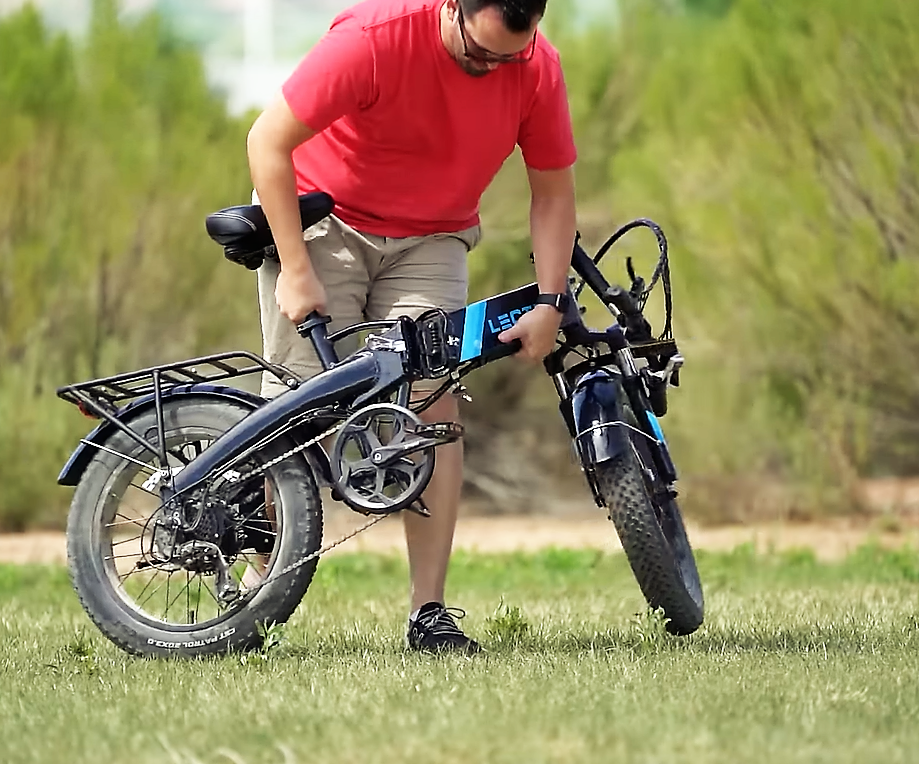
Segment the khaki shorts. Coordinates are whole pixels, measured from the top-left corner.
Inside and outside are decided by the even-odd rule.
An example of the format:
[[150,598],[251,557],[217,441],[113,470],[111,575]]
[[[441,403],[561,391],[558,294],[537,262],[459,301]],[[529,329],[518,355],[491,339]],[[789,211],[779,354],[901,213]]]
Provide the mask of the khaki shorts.
[[[326,290],[331,323],[328,328],[330,333],[362,321],[392,319],[405,315],[414,318],[430,308],[439,307],[449,312],[465,307],[467,299],[467,253],[479,243],[481,232],[479,225],[454,233],[404,238],[393,238],[361,233],[332,216],[304,231],[304,236],[312,264]],[[323,370],[309,340],[299,336],[293,323],[279,313],[274,294],[280,267],[278,261],[266,260],[258,271],[258,282],[264,355],[270,362],[285,366],[298,375],[310,377]],[[262,394],[270,398],[287,390],[274,376],[266,374],[262,382]],[[359,338],[355,335],[336,344],[336,351],[342,359],[358,348]],[[437,387],[440,383],[423,381],[414,386],[421,391]]]

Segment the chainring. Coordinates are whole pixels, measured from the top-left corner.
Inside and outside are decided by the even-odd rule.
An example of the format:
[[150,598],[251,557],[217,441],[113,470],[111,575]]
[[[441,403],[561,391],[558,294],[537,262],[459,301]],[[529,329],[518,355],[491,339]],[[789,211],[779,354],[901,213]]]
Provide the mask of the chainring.
[[407,508],[419,498],[429,483],[434,469],[434,445],[429,437],[419,434],[419,430],[425,427],[417,415],[408,409],[390,403],[382,403],[369,406],[357,412],[344,422],[335,441],[331,456],[332,475],[336,488],[342,499],[349,507],[363,514],[391,514]]

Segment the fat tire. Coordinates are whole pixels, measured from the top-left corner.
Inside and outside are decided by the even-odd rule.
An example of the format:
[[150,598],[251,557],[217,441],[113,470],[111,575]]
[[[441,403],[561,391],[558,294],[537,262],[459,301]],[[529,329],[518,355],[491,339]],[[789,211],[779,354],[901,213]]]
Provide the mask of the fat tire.
[[702,588],[692,551],[676,501],[671,498],[662,509],[669,523],[671,540],[665,535],[642,476],[640,464],[631,450],[595,466],[598,489],[609,510],[609,514],[643,595],[652,609],[662,609],[667,619],[666,628],[672,635],[687,635],[697,630],[703,621],[704,606]]
[[[173,625],[149,618],[131,608],[116,592],[94,545],[95,522],[99,522],[104,493],[123,462],[119,456],[99,450],[91,461],[76,488],[70,509],[67,528],[67,552],[71,581],[87,614],[108,639],[131,654],[155,657],[198,657],[252,649],[262,645],[260,628],[287,621],[309,588],[317,563],[316,559],[261,587],[244,606],[218,617],[209,625]],[[270,469],[277,492],[276,506],[281,518],[281,537],[269,576],[319,549],[322,537],[322,516],[320,496],[312,471],[303,455],[292,456]],[[164,406],[166,437],[184,428],[209,428],[219,435],[248,414],[252,410],[224,399],[201,398],[167,402]],[[106,442],[106,447],[136,458],[141,450],[139,445],[119,431]],[[156,426],[155,412],[149,409],[127,424],[136,431],[147,432]],[[295,445],[282,437],[259,453],[266,460],[281,454]]]

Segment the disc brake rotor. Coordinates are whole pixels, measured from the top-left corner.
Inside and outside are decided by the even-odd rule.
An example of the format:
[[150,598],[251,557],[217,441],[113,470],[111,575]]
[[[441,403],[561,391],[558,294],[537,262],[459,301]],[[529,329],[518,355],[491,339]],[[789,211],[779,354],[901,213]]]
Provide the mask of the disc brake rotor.
[[331,458],[332,474],[338,491],[347,505],[363,514],[389,514],[406,508],[419,498],[429,483],[434,467],[434,443],[429,436],[422,433],[425,427],[417,415],[405,408],[391,404],[376,404],[360,410],[345,421],[334,444]]

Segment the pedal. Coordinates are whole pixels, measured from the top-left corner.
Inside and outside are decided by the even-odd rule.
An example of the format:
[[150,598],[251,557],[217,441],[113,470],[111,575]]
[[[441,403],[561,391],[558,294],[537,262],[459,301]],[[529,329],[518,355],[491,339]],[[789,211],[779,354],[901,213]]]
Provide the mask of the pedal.
[[407,507],[408,510],[422,517],[427,518],[431,517],[430,511],[427,507],[422,498],[419,498]]
[[437,445],[455,442],[464,436],[465,431],[462,424],[451,422],[442,422],[422,425],[416,428],[415,434],[420,437],[430,438],[440,442]]

